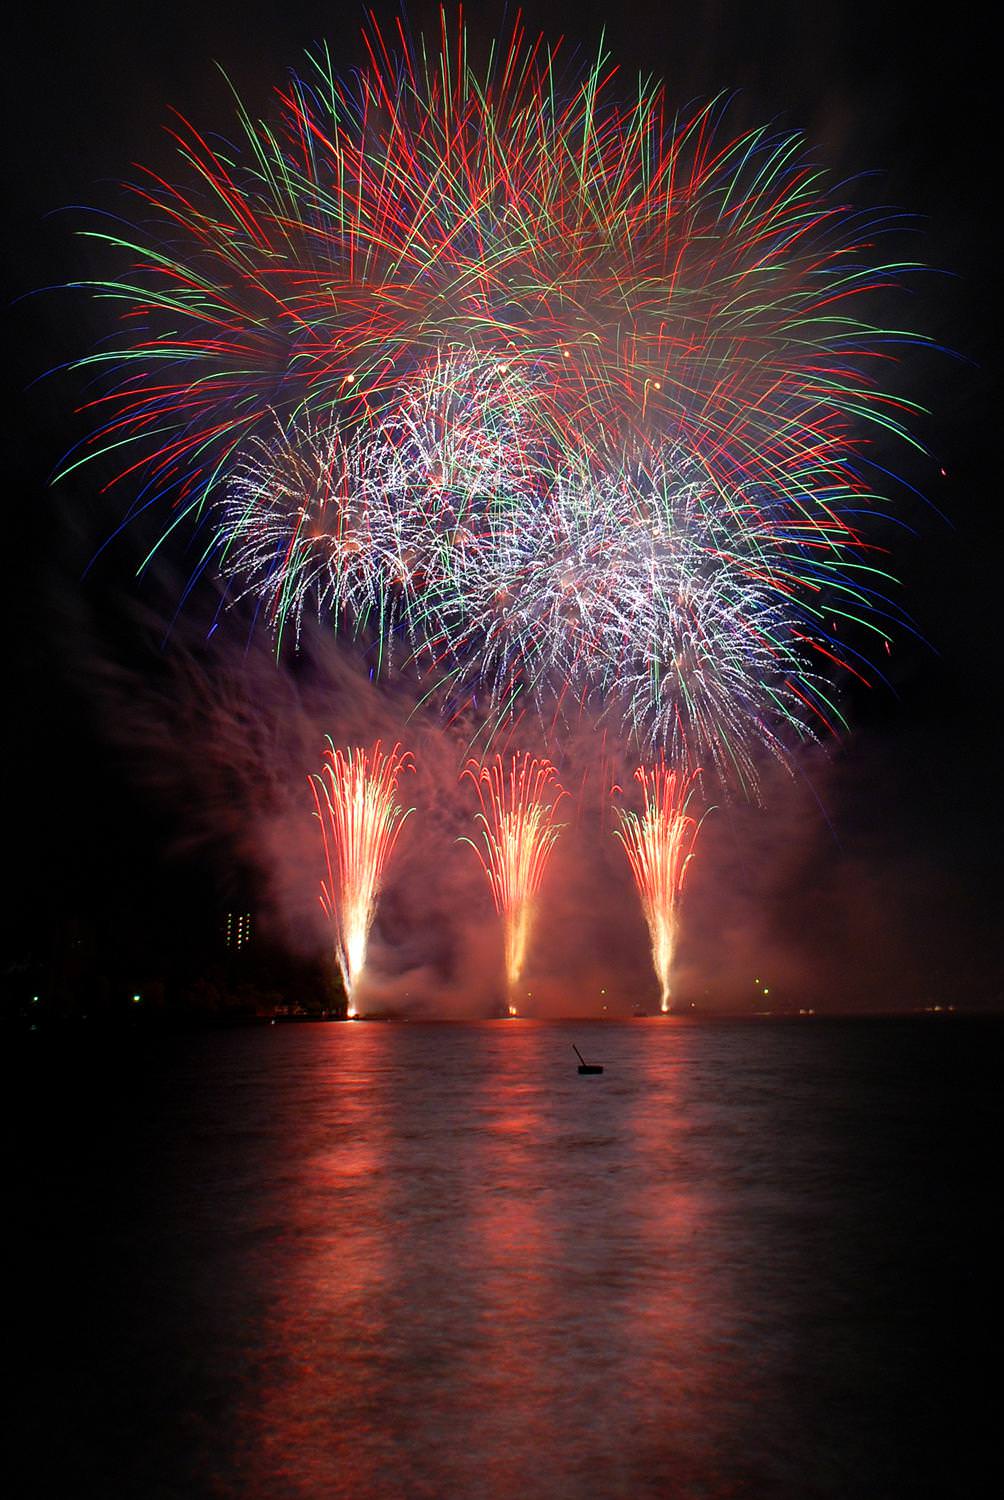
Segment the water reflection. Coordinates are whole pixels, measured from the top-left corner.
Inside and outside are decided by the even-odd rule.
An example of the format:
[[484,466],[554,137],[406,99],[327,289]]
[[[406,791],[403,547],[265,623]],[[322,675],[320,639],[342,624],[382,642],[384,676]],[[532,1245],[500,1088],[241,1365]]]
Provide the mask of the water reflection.
[[522,1021],[476,1028],[328,1028],[303,1060],[327,1088],[283,1205],[284,1262],[265,1336],[273,1377],[262,1388],[236,1492],[247,1494],[334,1495],[524,1495],[656,1494],[669,1478],[713,1472],[719,1435],[707,1414],[731,1302],[727,1269],[707,1285],[711,1209],[689,1136],[686,1046],[633,1049],[614,1028],[598,1029],[591,1045],[608,1051],[604,1078],[580,1078],[563,1029]]
[[[61,1443],[33,1446],[53,1476],[36,1491],[190,1500],[205,1494],[242,1500],[639,1500],[775,1496],[819,1500],[953,1493],[940,1433],[955,1302],[933,1295],[960,1246],[954,1150],[986,1045],[970,1044],[950,1108],[943,1037],[902,1025],[702,1026],[659,1020],[589,1026],[514,1022],[454,1025],[292,1027],[185,1041],[140,1058],[89,1064],[32,1084],[47,1131],[23,1142],[24,1174],[39,1226],[21,1274],[32,1348],[45,1346],[37,1320],[48,1317],[66,1354],[60,1386],[24,1387],[29,1432],[57,1413]],[[579,1077],[571,1042],[607,1067],[602,1077]]]

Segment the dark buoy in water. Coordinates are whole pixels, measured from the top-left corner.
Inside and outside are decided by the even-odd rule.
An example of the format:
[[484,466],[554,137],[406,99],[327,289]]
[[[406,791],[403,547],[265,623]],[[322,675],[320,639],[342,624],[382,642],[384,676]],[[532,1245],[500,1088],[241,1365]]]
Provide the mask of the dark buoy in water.
[[602,1065],[586,1063],[576,1045],[572,1044],[573,1049],[579,1059],[578,1073],[582,1075],[602,1074],[604,1070]]

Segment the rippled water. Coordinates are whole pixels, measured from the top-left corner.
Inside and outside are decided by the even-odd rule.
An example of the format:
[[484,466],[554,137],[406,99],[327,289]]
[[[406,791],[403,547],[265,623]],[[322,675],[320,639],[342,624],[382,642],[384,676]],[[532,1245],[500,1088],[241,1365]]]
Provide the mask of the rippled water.
[[[23,1264],[7,1290],[17,1316],[17,1427],[28,1458],[28,1494],[158,1497],[433,1497],[437,1500],[602,1500],[607,1497],[962,1495],[959,1379],[970,1353],[958,1336],[979,1194],[961,1167],[996,1115],[999,1022],[819,1021],[290,1025],[219,1034],[64,1043],[24,1038],[8,1072],[17,1105],[8,1199]],[[571,1042],[606,1066],[602,1078],[577,1075]]]

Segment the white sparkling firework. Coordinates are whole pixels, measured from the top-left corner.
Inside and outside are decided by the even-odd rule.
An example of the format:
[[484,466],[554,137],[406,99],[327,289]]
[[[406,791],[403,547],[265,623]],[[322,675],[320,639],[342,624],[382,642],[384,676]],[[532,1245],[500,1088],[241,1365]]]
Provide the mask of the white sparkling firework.
[[641,744],[671,753],[680,764],[709,755],[725,772],[753,782],[756,746],[781,755],[781,727],[807,733],[814,708],[807,695],[825,680],[811,671],[804,648],[806,605],[788,583],[787,542],[762,501],[722,491],[696,459],[681,450],[639,455],[615,466],[594,452],[574,468],[541,414],[546,408],[530,377],[494,362],[479,363],[442,359],[411,387],[397,414],[345,435],[304,419],[246,447],[216,511],[223,567],[238,593],[257,597],[279,633],[291,622],[297,636],[309,611],[377,644],[381,661],[409,665],[461,702],[477,697],[499,721],[531,704],[559,716],[586,703],[625,726]]

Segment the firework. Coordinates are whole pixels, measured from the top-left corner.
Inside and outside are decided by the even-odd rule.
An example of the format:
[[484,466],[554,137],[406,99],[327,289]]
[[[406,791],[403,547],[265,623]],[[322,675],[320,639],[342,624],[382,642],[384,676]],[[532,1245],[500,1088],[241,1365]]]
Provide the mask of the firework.
[[674,115],[658,86],[624,95],[604,54],[585,70],[556,69],[554,54],[516,27],[479,71],[445,23],[440,44],[368,34],[369,66],[342,82],[323,51],[280,92],[277,119],[255,124],[239,105],[237,139],[217,142],[181,123],[177,181],[141,178],[142,227],[97,233],[122,251],[123,269],[90,286],[123,309],[120,334],[79,363],[110,382],[92,405],[98,427],[64,472],[104,452],[138,511],[171,499],[168,529],[206,520],[205,565],[217,564],[233,595],[262,603],[280,645],[315,610],[385,665],[414,668],[456,709],[476,702],[496,720],[517,720],[527,706],[572,713],[587,704],[681,765],[706,760],[752,784],[757,753],[840,724],[831,678],[858,671],[855,640],[885,640],[900,616],[865,527],[882,500],[868,456],[875,435],[907,439],[911,405],[881,390],[878,374],[911,334],[875,324],[873,298],[911,268],[876,249],[896,219],[855,208],[828,186],[798,136],[759,129],[730,138],[721,100]]
[[624,846],[636,884],[650,934],[653,964],[661,989],[661,1011],[669,1012],[671,1000],[671,974],[677,939],[679,901],[687,871],[694,856],[700,822],[688,811],[700,772],[684,775],[660,762],[649,768],[640,766],[634,774],[643,789],[644,806],[641,815],[618,808],[620,827],[614,831]]
[[386,866],[393,852],[403,823],[412,809],[402,810],[396,800],[399,775],[412,767],[410,755],[397,745],[385,755],[379,741],[370,749],[335,749],[329,737],[322,770],[309,778],[322,835],[326,872],[321,884],[320,902],[334,929],[336,954],[345,987],[349,1018],[356,1016],[357,987],[366,962],[368,939]]
[[551,851],[562,827],[554,819],[563,792],[550,761],[518,753],[505,765],[500,756],[485,765],[471,759],[462,773],[474,783],[479,801],[480,844],[469,839],[488,880],[496,910],[503,917],[506,979],[510,1013],[516,1014],[516,992],[524,965],[530,935],[534,905]]

